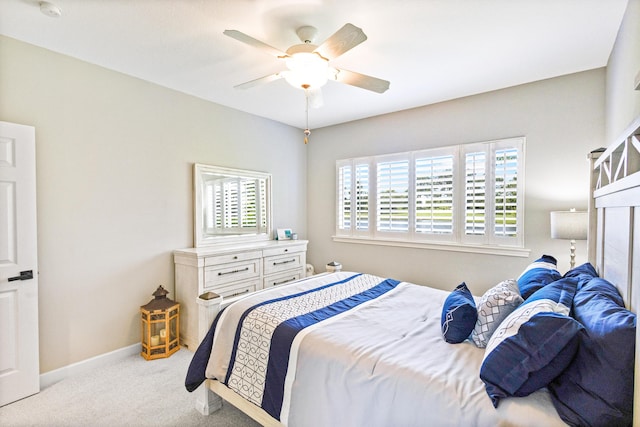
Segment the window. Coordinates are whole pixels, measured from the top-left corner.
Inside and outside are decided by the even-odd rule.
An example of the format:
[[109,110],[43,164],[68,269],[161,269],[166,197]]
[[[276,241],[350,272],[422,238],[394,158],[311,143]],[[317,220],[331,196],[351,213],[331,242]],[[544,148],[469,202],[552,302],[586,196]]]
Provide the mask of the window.
[[337,217],[336,236],[341,237],[354,237],[367,239],[482,246],[500,246],[523,247],[524,138],[512,138],[496,141],[467,144],[412,152],[337,161]]

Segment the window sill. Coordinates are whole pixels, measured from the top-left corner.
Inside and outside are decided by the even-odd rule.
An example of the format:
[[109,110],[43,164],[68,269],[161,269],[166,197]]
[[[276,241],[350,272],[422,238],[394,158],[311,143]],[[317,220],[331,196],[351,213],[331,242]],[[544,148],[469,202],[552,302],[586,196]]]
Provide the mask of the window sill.
[[405,247],[419,249],[436,250],[483,254],[518,257],[530,257],[530,249],[502,246],[471,245],[443,242],[433,243],[435,242],[422,242],[385,239],[373,239],[364,237],[336,236],[331,236],[334,242],[385,246],[400,247]]

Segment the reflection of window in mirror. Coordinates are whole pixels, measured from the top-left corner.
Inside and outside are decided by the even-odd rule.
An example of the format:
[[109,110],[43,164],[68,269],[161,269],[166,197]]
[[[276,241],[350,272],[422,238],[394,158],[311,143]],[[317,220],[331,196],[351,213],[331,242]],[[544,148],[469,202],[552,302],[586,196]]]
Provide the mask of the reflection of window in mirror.
[[240,241],[264,240],[270,238],[271,210],[270,202],[271,178],[270,174],[258,172],[195,164],[194,169],[195,199],[194,208],[195,247],[215,244]]
[[266,205],[265,201],[266,183],[265,179],[250,179],[242,177],[230,177],[211,175],[206,178],[204,189],[206,195],[205,218],[204,228],[208,234],[235,234],[262,233],[266,232]]

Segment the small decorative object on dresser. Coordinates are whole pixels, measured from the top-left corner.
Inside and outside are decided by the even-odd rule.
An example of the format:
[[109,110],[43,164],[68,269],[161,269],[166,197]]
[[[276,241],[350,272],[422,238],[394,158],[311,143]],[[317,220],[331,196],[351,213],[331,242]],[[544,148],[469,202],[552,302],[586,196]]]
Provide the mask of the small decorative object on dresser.
[[142,345],[141,356],[148,360],[168,357],[179,350],[179,318],[180,304],[166,297],[169,292],[160,285],[157,290],[153,293],[154,299],[147,304],[140,307],[142,327]]
[[342,264],[336,261],[331,261],[330,263],[326,264],[326,271],[330,273],[342,271]]
[[292,239],[293,234],[291,229],[277,229],[277,234],[276,232],[277,240],[287,240]]
[[307,240],[266,240],[178,250],[174,251],[176,293],[178,300],[182,302],[180,333],[183,345],[195,350],[198,344],[198,296],[207,292],[212,292],[223,298],[222,305],[226,305],[252,292],[265,288],[279,285],[305,277]]

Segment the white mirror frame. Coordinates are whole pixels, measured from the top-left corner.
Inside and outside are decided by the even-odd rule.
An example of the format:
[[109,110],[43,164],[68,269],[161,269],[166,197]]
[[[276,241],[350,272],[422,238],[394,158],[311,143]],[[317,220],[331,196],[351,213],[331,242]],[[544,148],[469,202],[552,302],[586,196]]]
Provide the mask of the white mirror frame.
[[[245,242],[252,242],[266,240],[270,240],[272,235],[271,174],[267,173],[245,170],[228,168],[195,163],[193,168],[194,230],[194,246],[198,247]],[[218,175],[223,176],[265,180],[266,196],[265,194],[266,205],[265,209],[266,215],[266,229],[265,233],[232,234],[218,235],[206,233],[204,229],[205,201],[204,186],[206,175]]]

